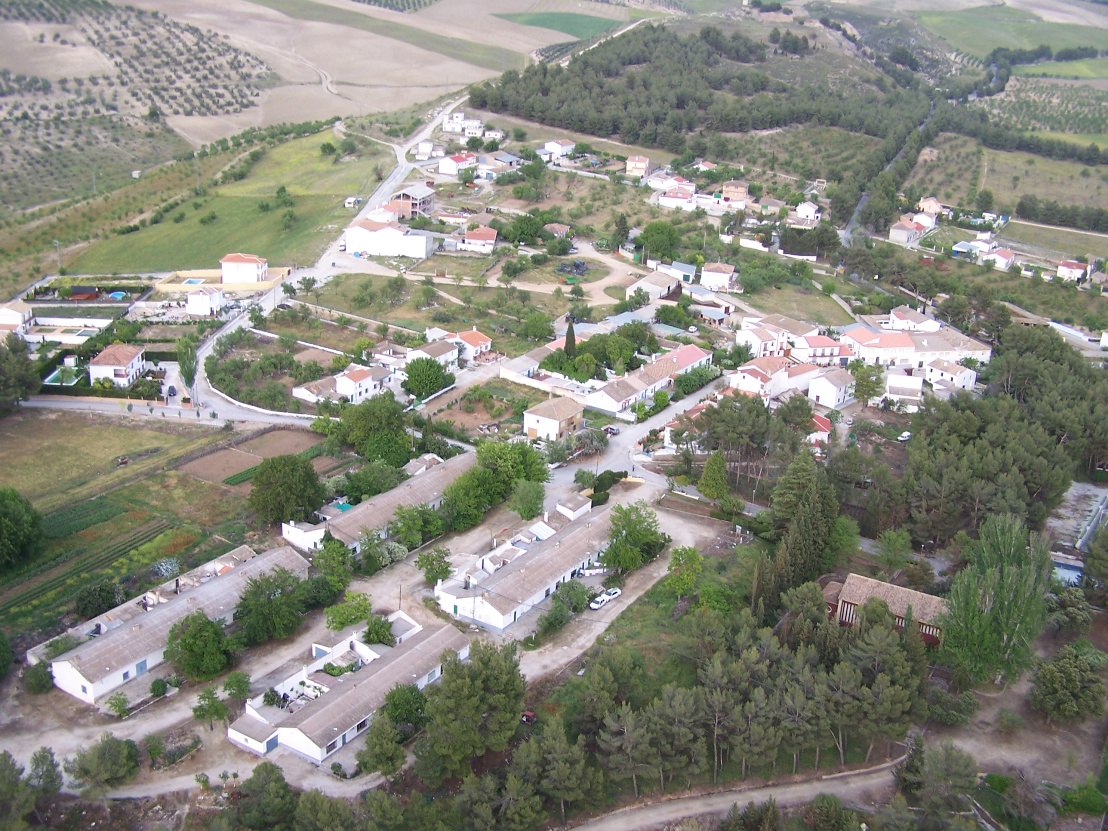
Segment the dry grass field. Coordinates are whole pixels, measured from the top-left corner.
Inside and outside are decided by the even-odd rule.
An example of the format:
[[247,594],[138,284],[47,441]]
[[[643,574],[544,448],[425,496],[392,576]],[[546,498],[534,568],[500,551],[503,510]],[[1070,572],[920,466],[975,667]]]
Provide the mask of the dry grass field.
[[746,296],[744,300],[761,312],[771,314],[775,313],[824,325],[844,325],[854,322],[853,318],[831,298],[811,288],[801,288],[788,283],[779,287],[769,288],[756,294]]
[[940,134],[928,149],[933,152],[923,152],[905,185],[918,185],[925,195],[933,195],[946,205],[968,205],[971,193],[975,193],[980,176],[983,153],[974,139],[953,134]]

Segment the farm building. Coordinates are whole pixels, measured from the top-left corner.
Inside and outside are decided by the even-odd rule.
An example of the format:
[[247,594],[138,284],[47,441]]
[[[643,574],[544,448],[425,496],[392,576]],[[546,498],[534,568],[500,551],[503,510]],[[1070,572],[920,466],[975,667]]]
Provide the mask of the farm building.
[[533,543],[513,540],[482,556],[464,573],[435,586],[435,596],[440,608],[452,615],[502,632],[544,601],[563,583],[568,581],[606,548],[610,522],[609,513],[606,509],[598,513],[591,513],[567,527],[563,532]]
[[[388,616],[397,642],[393,647],[363,644],[361,636],[363,630],[332,634],[326,643],[312,644],[312,661],[273,688],[281,697],[279,705],[265,703],[263,695],[247,701],[244,714],[228,727],[228,739],[239,747],[263,756],[281,746],[317,765],[365,732],[376,712],[384,705],[386,695],[399,684],[413,684],[421,689],[441,677],[443,656],[450,652],[465,661],[469,652],[468,638],[449,624],[435,623],[425,627],[400,611]],[[327,664],[357,668],[336,677],[322,671]]]
[[626,289],[627,297],[632,296],[638,288],[644,290],[651,300],[656,300],[666,297],[677,288],[681,281],[679,277],[659,271],[655,271],[643,277]]
[[102,380],[109,380],[115,386],[125,388],[134,383],[146,369],[145,350],[142,346],[118,343],[109,345],[96,356],[90,360],[88,368],[90,385]]
[[822,590],[828,606],[829,617],[843,626],[853,626],[858,611],[869,599],[879,599],[885,602],[894,617],[896,627],[902,629],[910,608],[925,642],[935,645],[941,640],[941,630],[936,621],[947,611],[946,602],[941,598],[855,574],[850,574],[844,582],[832,581]]
[[[84,702],[94,704],[125,684],[163,663],[167,638],[172,627],[180,620],[197,611],[204,612],[210,619],[228,623],[250,579],[282,567],[303,578],[309,564],[290,547],[277,548],[256,555],[249,547],[243,546],[136,598],[70,631],[85,642],[50,661],[55,686]],[[33,664],[45,659],[37,646],[27,657]]]
[[368,220],[359,220],[349,225],[344,234],[347,252],[359,252],[369,256],[388,257],[407,257],[415,259],[426,259],[434,249],[435,241],[431,236],[415,232],[394,222],[385,223]]
[[264,282],[268,279],[268,264],[266,259],[252,254],[232,253],[221,258],[221,283],[234,284]]
[[444,490],[460,476],[476,464],[475,453],[465,453],[447,460],[404,482],[392,489],[364,501],[336,517],[314,525],[301,522],[287,522],[282,524],[282,535],[286,541],[302,550],[310,551],[319,548],[326,532],[356,551],[363,532],[380,531],[392,520],[397,507],[425,505],[435,509],[442,504]]
[[464,231],[461,239],[457,244],[457,249],[463,251],[471,251],[483,254],[490,254],[495,247],[498,234],[496,229],[486,226],[479,226],[476,228]]

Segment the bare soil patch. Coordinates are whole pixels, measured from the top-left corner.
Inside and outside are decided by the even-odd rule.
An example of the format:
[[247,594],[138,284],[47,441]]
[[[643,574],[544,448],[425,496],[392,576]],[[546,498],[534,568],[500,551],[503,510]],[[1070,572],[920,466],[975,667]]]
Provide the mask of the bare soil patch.
[[295,354],[294,358],[298,363],[305,364],[311,361],[315,361],[326,369],[330,367],[332,361],[335,356],[334,354],[317,348],[309,348]]
[[235,449],[224,449],[208,455],[182,466],[181,470],[202,480],[215,484],[222,483],[226,478],[256,465],[262,461],[261,457]]
[[271,432],[250,440],[240,445],[238,449],[258,456],[264,459],[279,455],[298,453],[320,443],[321,437],[317,434],[306,431],[294,430],[280,430]]

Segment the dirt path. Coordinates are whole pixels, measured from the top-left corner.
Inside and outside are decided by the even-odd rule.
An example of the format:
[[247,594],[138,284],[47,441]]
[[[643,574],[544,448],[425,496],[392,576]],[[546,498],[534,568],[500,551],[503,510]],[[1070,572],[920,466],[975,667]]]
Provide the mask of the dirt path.
[[773,797],[779,806],[791,806],[805,803],[824,793],[834,795],[849,805],[871,807],[885,800],[889,789],[893,782],[892,763],[881,770],[834,776],[799,783],[753,787],[746,785],[716,794],[678,798],[651,805],[630,808],[575,826],[580,831],[643,831],[665,825],[687,817],[705,815],[724,816],[734,803],[761,802]]

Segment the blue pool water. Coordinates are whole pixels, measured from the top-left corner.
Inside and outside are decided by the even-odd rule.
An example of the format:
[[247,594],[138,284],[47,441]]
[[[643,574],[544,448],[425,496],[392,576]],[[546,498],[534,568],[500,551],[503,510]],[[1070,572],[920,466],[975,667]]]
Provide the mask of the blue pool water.
[[1074,565],[1056,562],[1053,563],[1054,569],[1053,574],[1058,580],[1067,585],[1072,585],[1077,583],[1080,579],[1083,573],[1081,569]]
[[120,291],[109,293],[108,297],[113,300],[123,300],[128,296],[126,292]]
[[60,385],[73,386],[79,381],[79,373],[74,373],[73,378],[67,383],[63,383],[60,377],[62,369],[57,367],[50,375],[45,378],[43,383],[49,385]]
[[183,285],[202,285],[205,281],[201,278],[190,278],[183,281]]

